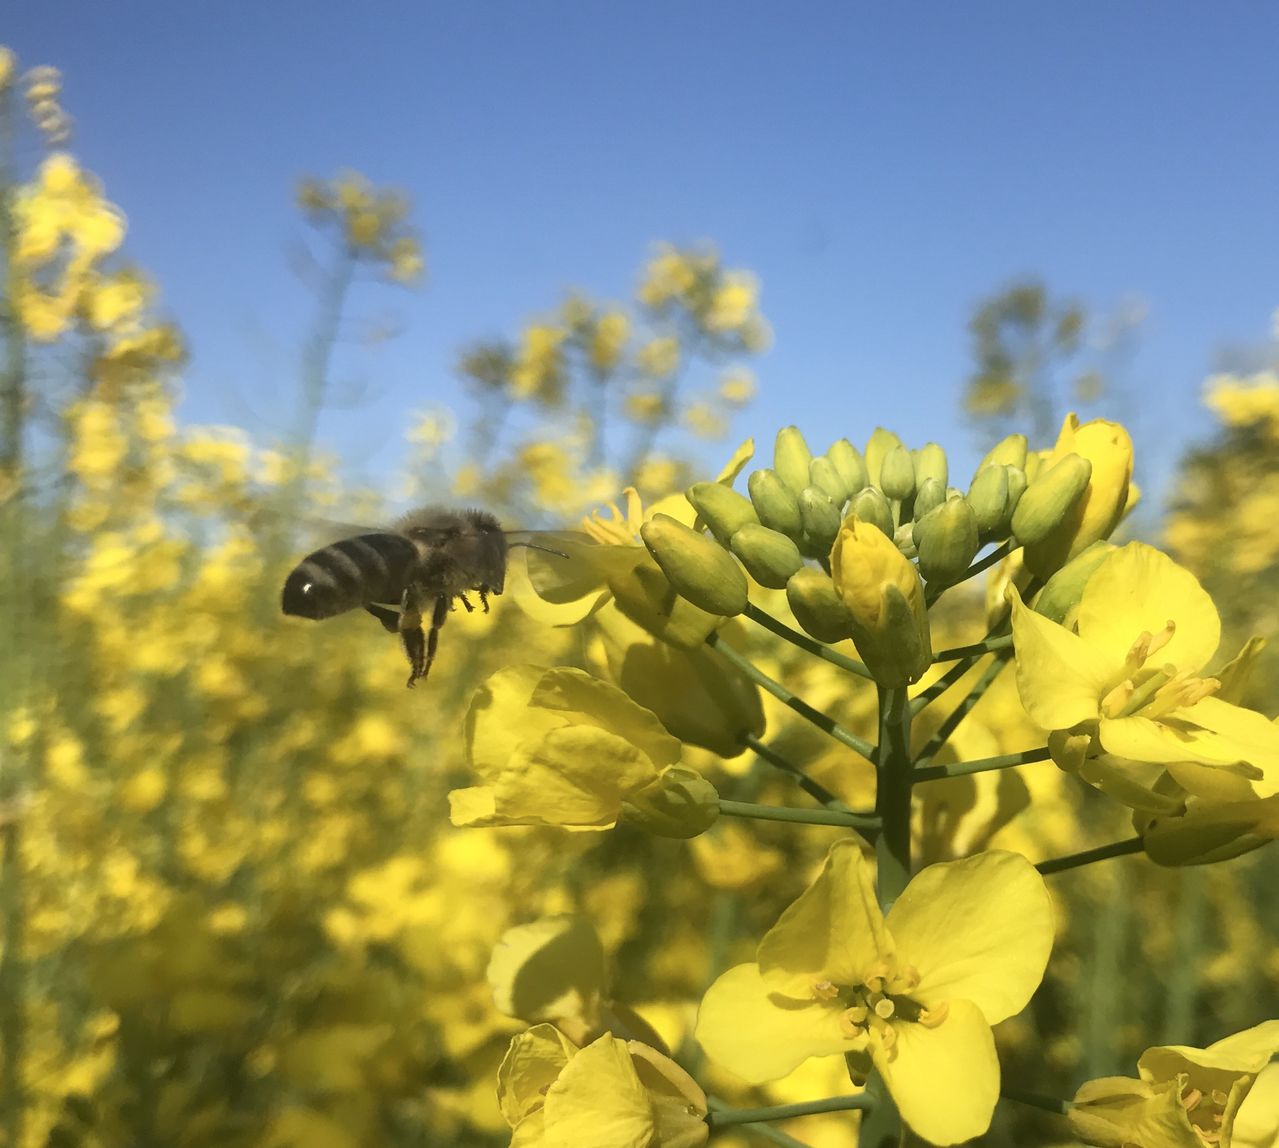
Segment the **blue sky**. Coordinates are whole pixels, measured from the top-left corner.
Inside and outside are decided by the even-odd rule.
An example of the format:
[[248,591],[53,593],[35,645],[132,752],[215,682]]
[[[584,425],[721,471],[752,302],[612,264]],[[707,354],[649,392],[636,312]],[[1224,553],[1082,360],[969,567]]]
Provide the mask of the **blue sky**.
[[1136,294],[1151,308],[1125,376],[1134,393],[1120,410],[1155,475],[1205,426],[1199,387],[1224,347],[1263,340],[1279,298],[1279,226],[1276,222],[1279,7],[1267,4],[803,4],[654,0],[642,4],[495,2],[184,4],[11,2],[0,33],[24,61],[61,67],[77,132],[73,147],[130,216],[129,253],[157,277],[195,352],[185,383],[185,416],[264,429],[291,386],[310,300],[288,269],[289,250],[304,233],[292,206],[297,177],[351,166],[412,193],[429,252],[430,286],[420,294],[370,294],[364,313],[394,311],[407,333],[378,351],[346,354],[342,369],[368,378],[376,396],[367,407],[327,419],[323,435],[375,470],[395,456],[403,411],[435,402],[462,404],[451,370],[459,345],[508,332],[575,284],[603,298],[626,298],[652,242],[714,240],[728,263],[757,272],[776,343],[757,366],[763,394],[735,425],[734,439],[796,421],[820,447],[838,432],[860,441],[880,422],[916,445],[933,438],[952,448],[962,479],[975,456],[958,415],[959,386],[972,365],[966,323],[976,301],[1025,273],[1105,311]]

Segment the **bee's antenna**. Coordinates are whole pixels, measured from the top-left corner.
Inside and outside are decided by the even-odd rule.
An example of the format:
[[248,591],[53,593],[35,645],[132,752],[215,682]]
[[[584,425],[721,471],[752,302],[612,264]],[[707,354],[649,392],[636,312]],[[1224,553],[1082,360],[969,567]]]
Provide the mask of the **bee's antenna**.
[[522,547],[539,551],[555,555],[568,560],[569,555],[563,552],[540,544],[523,541],[510,543],[510,548]]

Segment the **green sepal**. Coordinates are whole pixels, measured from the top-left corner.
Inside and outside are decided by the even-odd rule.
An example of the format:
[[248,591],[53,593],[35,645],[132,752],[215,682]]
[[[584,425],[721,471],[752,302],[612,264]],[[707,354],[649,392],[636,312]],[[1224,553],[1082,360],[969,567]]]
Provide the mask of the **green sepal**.
[[1028,442],[1024,434],[1010,434],[996,443],[980,462],[975,473],[975,477],[991,466],[1011,465],[1023,469],[1027,460]]
[[836,642],[852,636],[854,618],[839,596],[829,576],[812,567],[803,567],[790,578],[786,587],[788,603],[795,618],[801,628],[811,636],[822,642]]
[[948,482],[948,461],[944,450],[939,444],[931,442],[912,453],[916,488],[920,487],[925,480],[936,479],[944,489]]
[[788,426],[781,429],[776,436],[773,469],[797,497],[810,483],[810,466],[813,455],[800,430],[794,426]]
[[887,455],[894,449],[903,445],[897,435],[883,427],[876,427],[870,436],[864,454],[869,483],[882,488],[881,477],[883,463]]
[[1008,469],[1003,465],[993,465],[979,471],[972,483],[966,497],[975,515],[980,536],[984,539],[998,537],[1002,529],[1007,527],[1009,516],[1009,484]]
[[851,492],[846,486],[843,479],[831,461],[822,455],[813,459],[810,465],[810,486],[817,488],[827,495],[833,504],[838,507],[843,505]]
[[943,483],[933,476],[924,479],[917,489],[913,505],[913,515],[916,522],[921,521],[930,512],[942,505],[947,500],[947,489]]
[[1032,608],[1038,613],[1060,624],[1065,624],[1067,618],[1078,605],[1087,582],[1098,566],[1117,547],[1105,540],[1098,540],[1053,574],[1035,599]]
[[804,565],[801,553],[793,540],[788,536],[758,524],[747,524],[735,533],[730,542],[730,547],[750,576],[760,585],[773,589],[785,589],[789,578]]
[[680,839],[696,837],[711,827],[719,817],[719,796],[714,786],[697,771],[681,765],[667,767],[658,779],[623,802],[618,820],[642,829],[657,836]]
[[719,483],[702,482],[693,485],[686,493],[688,500],[720,544],[727,546],[734,533],[744,525],[760,521],[750,500],[727,486]]
[[976,515],[965,498],[949,499],[916,523],[914,533],[920,573],[932,587],[946,587],[962,580],[980,545]]
[[1046,538],[1062,523],[1088,487],[1092,469],[1091,461],[1073,452],[1060,459],[1050,470],[1041,473],[1032,481],[1019,501],[1012,518],[1012,532],[1021,545],[1032,545]]
[[893,538],[895,531],[891,506],[882,491],[875,487],[868,487],[854,495],[847,512],[854,515],[860,520],[876,526],[889,538]]
[[723,616],[733,616],[744,611],[748,598],[748,585],[745,575],[735,559],[712,539],[663,514],[656,514],[641,527],[641,538],[671,585],[685,599],[707,612]]
[[802,492],[799,499],[802,525],[800,548],[808,557],[825,558],[829,553],[841,524],[840,512],[825,492],[810,486]]
[[898,445],[887,453],[882,464],[879,487],[888,498],[904,502],[915,494],[915,472],[914,463],[910,453],[904,446]]
[[826,455],[835,467],[843,482],[849,497],[869,485],[869,478],[865,461],[859,451],[846,439],[841,439],[833,443]]
[[749,476],[747,485],[750,496],[761,524],[771,529],[797,539],[803,530],[797,493],[791,490],[773,469],[763,468],[752,472]]

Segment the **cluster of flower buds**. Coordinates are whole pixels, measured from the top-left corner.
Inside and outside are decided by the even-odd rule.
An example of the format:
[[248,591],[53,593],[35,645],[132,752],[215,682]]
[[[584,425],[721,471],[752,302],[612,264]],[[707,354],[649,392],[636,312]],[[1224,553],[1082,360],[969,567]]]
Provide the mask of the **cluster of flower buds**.
[[686,495],[710,534],[658,514],[643,527],[642,538],[673,588],[684,598],[712,614],[734,616],[747,608],[750,578],[763,587],[785,591],[794,617],[805,631],[823,643],[852,638],[877,679],[888,685],[914,681],[930,661],[925,586],[930,596],[965,579],[982,547],[1007,541],[1025,548],[1027,568],[1044,580],[1115,527],[1128,503],[1132,448],[1122,427],[1100,420],[1081,426],[1072,414],[1052,452],[1033,453],[1022,434],[1005,437],[981,461],[966,493],[951,485],[946,454],[935,442],[913,451],[888,429],[876,428],[862,451],[844,438],[815,456],[797,427],[785,427],[777,434],[772,467],[754,470],[747,481],[749,499],[722,483],[698,483]]

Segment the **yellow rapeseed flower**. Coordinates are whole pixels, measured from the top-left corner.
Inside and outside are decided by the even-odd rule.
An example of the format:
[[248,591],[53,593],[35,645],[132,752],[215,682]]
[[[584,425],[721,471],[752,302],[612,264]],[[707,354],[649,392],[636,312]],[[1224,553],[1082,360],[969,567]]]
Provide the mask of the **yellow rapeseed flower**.
[[785,1076],[811,1056],[847,1055],[878,1070],[907,1126],[930,1143],[948,1146],[980,1135],[987,1130],[999,1094],[1000,1072],[990,1025],[1020,1012],[1042,979],[1053,940],[1052,911],[1043,879],[1022,855],[996,851],[927,867],[914,877],[885,917],[876,898],[869,864],[857,840],[836,841],[817,880],[785,912],[759,944],[756,963],[735,966],[710,986],[699,1011],[696,1036],[712,1060],[757,1084]]

